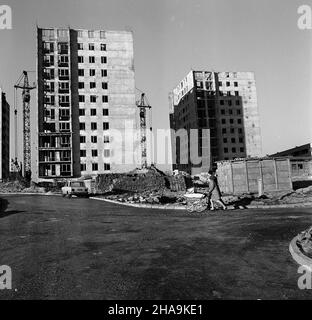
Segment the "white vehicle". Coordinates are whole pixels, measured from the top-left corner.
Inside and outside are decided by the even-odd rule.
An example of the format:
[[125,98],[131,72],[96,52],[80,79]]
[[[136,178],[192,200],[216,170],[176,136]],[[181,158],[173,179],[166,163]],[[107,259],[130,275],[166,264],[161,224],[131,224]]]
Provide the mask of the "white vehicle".
[[83,181],[67,181],[64,187],[62,187],[62,196],[64,197],[66,196],[70,198],[72,195],[79,196],[88,196],[88,189]]

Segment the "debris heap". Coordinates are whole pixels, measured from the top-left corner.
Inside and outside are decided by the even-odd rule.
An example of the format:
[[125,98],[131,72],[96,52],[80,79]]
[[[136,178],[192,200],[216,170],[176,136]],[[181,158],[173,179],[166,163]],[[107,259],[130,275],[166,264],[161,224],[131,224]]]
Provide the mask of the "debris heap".
[[165,189],[169,186],[168,178],[165,174],[158,170],[153,168],[149,168],[145,169],[137,169],[133,171],[126,174],[106,174],[98,175],[96,182],[96,193],[103,193],[111,191],[138,192],[137,193],[157,191]]

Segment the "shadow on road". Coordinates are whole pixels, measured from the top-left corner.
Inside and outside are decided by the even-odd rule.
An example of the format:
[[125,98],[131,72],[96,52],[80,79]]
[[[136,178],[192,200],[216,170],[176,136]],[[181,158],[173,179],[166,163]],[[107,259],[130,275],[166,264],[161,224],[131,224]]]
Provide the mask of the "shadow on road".
[[0,219],[8,216],[22,212],[24,211],[13,210],[7,211],[6,211],[8,207],[9,203],[9,201],[5,199],[0,198]]
[[244,207],[242,208],[247,209],[247,206],[251,204],[250,203],[256,198],[254,197],[246,197],[242,198],[238,200],[228,203],[228,205],[230,205],[234,206],[234,209],[239,209],[240,207]]
[[0,214],[4,212],[4,210],[5,212],[7,208],[9,203],[8,200],[0,198]]

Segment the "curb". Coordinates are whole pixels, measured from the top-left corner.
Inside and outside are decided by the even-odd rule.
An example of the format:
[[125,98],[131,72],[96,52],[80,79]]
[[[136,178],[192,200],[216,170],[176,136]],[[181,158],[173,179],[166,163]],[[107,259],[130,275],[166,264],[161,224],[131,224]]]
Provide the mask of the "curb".
[[89,199],[107,202],[109,203],[118,204],[125,206],[127,206],[139,208],[160,209],[171,210],[169,209],[178,210],[182,210],[186,211],[186,208],[178,206],[171,206],[161,205],[143,204],[126,203],[108,199],[95,197],[89,197]]
[[[162,209],[185,210],[186,210],[184,207],[176,206],[156,205],[150,204],[137,204],[121,202],[114,200],[107,199],[103,198],[93,197],[89,197],[89,199],[108,202],[111,203],[140,208]],[[310,203],[300,204],[291,204],[287,205],[287,204],[276,205],[272,205],[260,206],[254,205],[246,206],[247,209],[262,209],[283,208],[291,208],[308,207],[312,207],[312,202],[308,202]],[[236,209],[239,210],[241,209]]]
[[297,239],[298,241],[298,236],[294,237],[296,238],[293,238],[289,245],[289,250],[291,254],[293,259],[300,265],[304,266],[311,270],[312,270],[312,259],[306,256],[301,252],[296,243]]
[[48,196],[61,196],[61,194],[57,194],[43,193],[30,193],[16,192],[12,193],[14,192],[10,193],[0,193],[0,197],[2,195],[8,196],[6,195],[33,195]]
[[308,202],[306,203],[300,203],[288,204],[270,205],[252,205],[246,206],[246,208],[251,209],[264,209],[281,208],[297,208],[312,207],[312,202]]
[[[171,206],[152,204],[140,204],[121,202],[104,198],[93,197],[89,197],[89,199],[107,202],[110,203],[139,208],[160,209],[171,210],[169,209],[176,210],[182,210],[186,211],[186,207],[176,206]],[[293,208],[312,207],[312,202],[308,202],[308,203],[291,204],[271,205],[262,206],[252,205],[246,206],[246,209],[264,209]],[[232,208],[228,210],[235,210],[233,209]],[[235,209],[238,210],[244,210],[242,209]]]

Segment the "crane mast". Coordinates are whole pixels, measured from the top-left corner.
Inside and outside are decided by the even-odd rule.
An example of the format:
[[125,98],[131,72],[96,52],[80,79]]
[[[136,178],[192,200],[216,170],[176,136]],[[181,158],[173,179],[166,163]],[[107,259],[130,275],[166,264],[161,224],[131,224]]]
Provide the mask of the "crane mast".
[[142,167],[145,168],[147,167],[147,138],[146,119],[146,111],[147,109],[151,109],[151,106],[146,103],[145,100],[145,94],[143,93],[142,92],[140,101],[138,104],[140,120],[140,125],[141,141],[140,139],[141,149]]
[[[23,113],[23,163],[24,177],[29,180],[31,176],[31,143],[30,120],[30,91],[35,89],[35,85],[31,86],[30,85],[27,71],[23,71],[23,73],[14,86],[15,90],[22,89]],[[17,108],[16,105],[14,110],[15,116],[15,133],[16,145],[17,143]],[[17,155],[14,156],[17,157]]]

